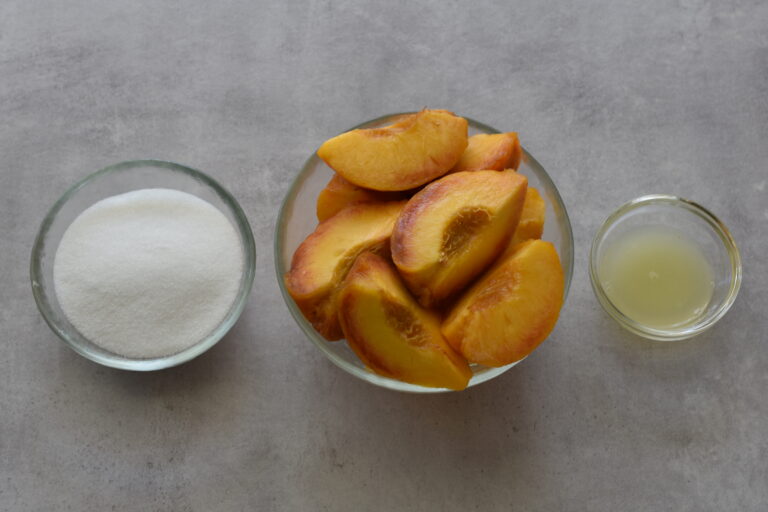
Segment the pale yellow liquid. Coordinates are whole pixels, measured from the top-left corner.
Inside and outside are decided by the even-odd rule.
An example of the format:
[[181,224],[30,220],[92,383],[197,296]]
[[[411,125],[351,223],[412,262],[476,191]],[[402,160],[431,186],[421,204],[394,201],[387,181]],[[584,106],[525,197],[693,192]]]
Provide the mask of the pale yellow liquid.
[[627,232],[610,241],[603,251],[599,263],[598,275],[608,297],[623,314],[642,325],[659,329],[680,328],[695,321],[705,310],[712,296],[714,285],[713,271],[699,247],[679,233],[661,226],[639,228]]

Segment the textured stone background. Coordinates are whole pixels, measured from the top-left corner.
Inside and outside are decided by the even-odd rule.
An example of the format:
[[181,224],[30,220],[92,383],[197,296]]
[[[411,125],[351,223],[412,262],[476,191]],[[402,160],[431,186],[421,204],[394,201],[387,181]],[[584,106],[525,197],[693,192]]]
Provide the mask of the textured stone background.
[[[768,499],[768,266],[768,142],[768,3],[761,1],[649,1],[407,2],[133,2],[4,0],[0,5],[0,426],[0,510],[408,510],[685,511],[764,510]],[[365,119],[427,105],[446,108],[521,134],[524,145],[551,172],[569,207],[576,238],[576,270],[570,294],[555,334],[533,356],[498,379],[461,394],[419,397],[376,389],[338,370],[310,345],[293,322],[279,295],[271,256],[273,228],[281,198],[304,160],[323,140]],[[35,308],[27,277],[32,240],[46,210],[73,181],[112,162],[149,157],[176,161],[210,172],[236,195],[251,220],[259,253],[256,283],[248,307],[234,330],[209,353],[181,367],[149,375],[104,369],[74,354],[50,332]],[[586,262],[591,236],[610,210],[634,196],[655,192],[680,194],[707,205],[729,225],[743,253],[746,280],[734,308],[712,331],[692,341],[669,345],[651,343],[625,333],[600,310],[589,287]]]

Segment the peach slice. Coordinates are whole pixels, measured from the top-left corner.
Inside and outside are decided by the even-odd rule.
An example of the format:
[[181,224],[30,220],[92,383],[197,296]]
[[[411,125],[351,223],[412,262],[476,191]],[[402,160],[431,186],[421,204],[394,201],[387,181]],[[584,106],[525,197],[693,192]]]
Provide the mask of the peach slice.
[[406,290],[393,266],[377,254],[366,252],[358,257],[343,284],[338,299],[340,322],[349,345],[368,368],[381,375],[417,385],[461,390],[467,386],[472,373],[465,360],[448,345],[440,332],[440,323],[436,314],[420,307]]
[[558,318],[563,299],[564,285],[563,273],[556,250],[551,243],[539,240],[530,240],[517,246],[512,253],[498,262],[471,287],[464,294],[454,305],[442,324],[442,332],[453,348],[463,355],[468,361],[494,367],[503,366],[520,360],[534,350],[551,332]]
[[329,219],[319,224],[315,231],[306,238],[294,253],[290,270],[284,277],[287,289],[305,317],[322,336],[331,341],[340,339],[343,335],[337,318],[336,299],[338,288],[360,252],[369,251],[388,253],[390,236],[395,222],[405,203],[406,202],[360,203],[348,206]]
[[532,187],[528,187],[521,215],[520,220],[509,243],[508,250],[510,250],[520,243],[530,239],[540,239],[543,233],[545,218],[546,205],[543,199],[537,190]]
[[352,130],[328,140],[318,149],[317,154],[329,166],[349,182],[364,188],[383,191],[400,191],[415,188],[447,173],[459,159],[467,146],[467,120],[444,110],[424,110],[417,113],[398,118],[394,124],[380,128]]
[[527,183],[525,176],[512,171],[477,171],[450,174],[430,184],[411,198],[399,216],[392,235],[391,249],[393,260],[408,286],[424,307],[432,307],[466,285],[492,262],[507,245],[521,214]]
[[505,169],[518,169],[522,156],[522,149],[516,132],[493,134],[477,134],[469,137],[467,147],[459,160],[452,170],[453,172],[487,170],[494,170],[501,171]]
[[404,194],[399,192],[382,192],[366,189],[353,184],[343,178],[339,174],[334,174],[330,181],[323,190],[319,193],[316,206],[317,220],[321,222],[331,217],[348,205],[359,202],[382,201],[393,201],[405,199]]

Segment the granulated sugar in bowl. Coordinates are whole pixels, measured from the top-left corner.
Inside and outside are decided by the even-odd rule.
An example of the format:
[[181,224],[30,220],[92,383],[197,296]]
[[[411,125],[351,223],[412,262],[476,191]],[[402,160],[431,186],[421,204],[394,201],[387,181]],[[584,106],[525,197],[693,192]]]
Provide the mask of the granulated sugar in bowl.
[[98,363],[118,368],[145,371],[170,367],[190,360],[215,345],[234,324],[243,309],[253,281],[255,262],[253,237],[245,215],[233,197],[214,180],[199,171],[168,162],[145,160],[120,163],[99,171],[73,186],[54,206],[44,220],[33,249],[31,271],[32,289],[39,308],[52,330],[80,354]]
[[170,189],[144,189],[117,195],[98,202],[80,214],[65,232],[55,256],[54,267],[55,292],[66,316],[83,335],[107,350],[131,358],[161,357],[182,351],[201,339],[223,319],[237,295],[243,262],[237,233],[225,216],[211,204],[190,194]]

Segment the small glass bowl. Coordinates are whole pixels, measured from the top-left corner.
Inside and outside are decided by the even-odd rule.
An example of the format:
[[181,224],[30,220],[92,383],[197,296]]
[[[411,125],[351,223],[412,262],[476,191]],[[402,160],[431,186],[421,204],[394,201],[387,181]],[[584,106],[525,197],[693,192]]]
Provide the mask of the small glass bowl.
[[[33,294],[39,309],[48,325],[64,342],[81,355],[102,365],[126,370],[147,371],[167,368],[189,361],[215,345],[235,323],[243,309],[251,289],[254,276],[256,253],[251,229],[243,211],[236,201],[222,186],[202,172],[170,162],[151,160],[136,160],[112,165],[86,177],[70,188],[54,205],[43,220],[32,251],[30,272]],[[53,270],[56,251],[64,233],[77,216],[98,201],[114,195],[145,188],[165,188],[178,190],[197,196],[219,209],[231,222],[239,236],[243,253],[244,267],[237,296],[226,316],[214,330],[198,342],[185,350],[168,356],[144,359],[129,358],[103,349],[86,338],[70,323],[61,308],[54,289]]]
[[[285,287],[284,275],[289,270],[293,254],[298,246],[317,227],[316,206],[317,196],[332,177],[333,171],[313,153],[291,185],[281,207],[275,232],[275,268],[280,289],[288,308],[297,324],[316,347],[335,364],[352,375],[374,385],[399,391],[421,393],[445,392],[450,390],[416,385],[377,375],[366,368],[345,341],[329,342],[322,337],[304,317]],[[529,179],[529,186],[537,188],[546,202],[546,219],[543,239],[553,243],[560,257],[565,277],[564,301],[567,296],[572,275],[574,258],[572,229],[565,205],[551,178],[540,164],[523,149],[523,158],[518,171]],[[472,364],[473,375],[468,386],[474,386],[498,376],[521,361],[501,367],[492,368]],[[349,129],[380,127],[391,124],[398,117],[408,113],[388,114]],[[480,133],[501,133],[495,129],[466,117],[469,124],[469,135]]]
[[[739,251],[728,229],[717,217],[697,203],[671,195],[646,195],[626,203],[609,216],[595,235],[590,252],[590,278],[595,295],[606,312],[624,328],[642,337],[662,341],[675,341],[692,337],[713,326],[731,307],[740,289],[742,270]],[[621,312],[608,297],[600,279],[599,266],[603,252],[611,240],[630,230],[644,226],[666,226],[685,233],[686,237],[697,245],[712,268],[714,280],[713,294],[706,309],[692,322],[676,328],[660,329],[641,324]]]

